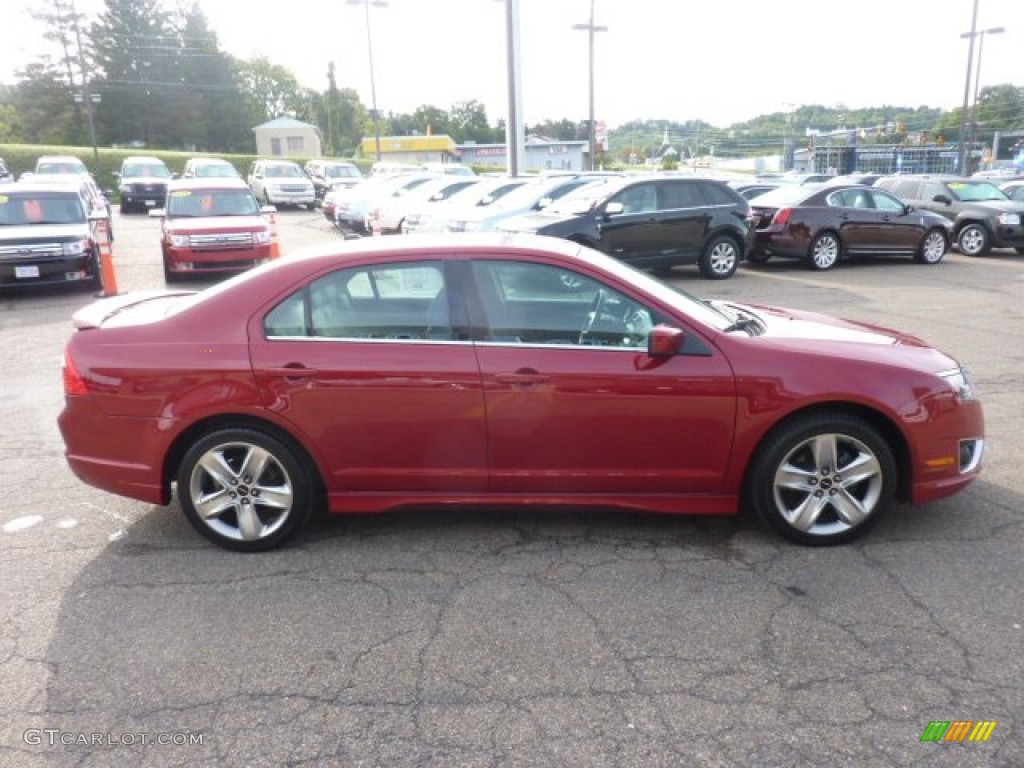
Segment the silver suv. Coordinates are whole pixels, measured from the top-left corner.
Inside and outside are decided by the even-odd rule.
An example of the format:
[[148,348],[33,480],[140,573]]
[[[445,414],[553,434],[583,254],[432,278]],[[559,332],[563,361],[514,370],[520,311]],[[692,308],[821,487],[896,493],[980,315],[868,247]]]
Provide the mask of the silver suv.
[[311,210],[315,207],[316,197],[313,183],[297,163],[285,160],[257,160],[252,163],[248,173],[247,182],[259,201],[264,204],[279,206],[286,205],[305,206]]

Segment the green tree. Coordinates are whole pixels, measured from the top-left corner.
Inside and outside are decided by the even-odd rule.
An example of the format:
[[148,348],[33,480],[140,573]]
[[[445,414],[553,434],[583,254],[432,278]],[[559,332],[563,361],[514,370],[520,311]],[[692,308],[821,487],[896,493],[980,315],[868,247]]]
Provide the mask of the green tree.
[[239,62],[240,89],[243,97],[253,105],[260,121],[267,121],[291,112],[299,112],[308,107],[303,102],[308,102],[294,75],[284,67],[273,63],[264,55]]

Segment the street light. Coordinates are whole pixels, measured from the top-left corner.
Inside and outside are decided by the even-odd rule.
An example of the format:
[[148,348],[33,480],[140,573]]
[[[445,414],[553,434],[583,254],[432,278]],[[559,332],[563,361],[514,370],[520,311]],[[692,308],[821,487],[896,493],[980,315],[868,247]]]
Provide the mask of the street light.
[[371,115],[374,121],[376,160],[381,161],[380,132],[380,121],[376,98],[370,18],[370,6],[381,8],[388,6],[387,0],[345,0],[350,5],[363,5],[365,13],[365,23],[371,90],[371,100],[372,108]]
[[608,27],[594,25],[594,0],[590,0],[590,14],[588,23],[573,24],[572,30],[584,30],[588,31],[589,45],[589,126],[588,132],[589,138],[589,170],[594,170],[595,150],[594,78],[594,37],[596,32],[608,31]]
[[970,32],[961,34],[961,38],[969,38],[969,46],[963,102],[958,147],[958,171],[962,174],[966,174],[966,163],[965,144],[967,125],[967,115],[969,103],[974,45],[974,39],[977,33],[978,0],[974,0],[971,27]]
[[[971,117],[971,145],[975,142],[978,123],[977,115],[979,103],[980,87],[980,76],[984,41],[985,35],[1002,34],[1007,30],[1003,27],[992,27],[992,28],[981,30],[977,32],[979,38],[978,43],[978,50],[975,71],[974,93]],[[967,33],[960,36],[965,37]]]

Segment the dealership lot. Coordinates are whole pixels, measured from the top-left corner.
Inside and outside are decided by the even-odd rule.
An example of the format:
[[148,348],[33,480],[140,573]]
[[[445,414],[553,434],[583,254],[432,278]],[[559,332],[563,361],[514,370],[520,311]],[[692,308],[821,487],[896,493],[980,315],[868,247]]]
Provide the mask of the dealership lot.
[[[968,365],[986,406],[988,446],[983,477],[959,496],[920,508],[897,507],[863,542],[816,551],[786,544],[754,520],[655,517],[612,512],[438,511],[319,520],[287,548],[258,556],[227,554],[195,536],[176,504],[165,510],[105,494],[78,483],[64,463],[56,419],[62,401],[59,360],[71,313],[91,298],[73,290],[0,297],[0,350],[8,370],[0,401],[0,547],[6,621],[2,639],[3,762],[18,766],[234,764],[535,766],[786,765],[1019,765],[1024,763],[1024,603],[1021,586],[1024,417],[1019,404],[1024,361],[1024,256],[1003,250],[980,260],[951,253],[937,266],[923,266],[899,257],[852,262],[818,274],[791,262],[741,267],[730,281],[702,281],[695,267],[676,269],[672,279],[693,293],[821,310],[914,332]],[[116,220],[115,264],[122,292],[163,286],[157,221],[130,215]],[[317,212],[290,211],[279,214],[282,250],[342,239]],[[988,743],[921,744],[922,732],[935,720],[997,721]],[[202,736],[155,744],[159,734]]]

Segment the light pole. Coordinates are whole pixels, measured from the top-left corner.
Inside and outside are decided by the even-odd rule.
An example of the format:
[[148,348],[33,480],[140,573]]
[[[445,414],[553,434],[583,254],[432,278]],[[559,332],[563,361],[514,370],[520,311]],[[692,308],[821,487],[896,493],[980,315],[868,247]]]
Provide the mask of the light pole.
[[975,77],[973,101],[971,113],[971,145],[975,143],[978,124],[978,112],[980,89],[980,78],[983,50],[985,35],[1002,34],[1007,30],[1003,27],[993,27],[976,32],[979,38],[978,43],[978,50],[975,68]]
[[959,134],[957,167],[959,173],[966,174],[966,140],[967,118],[971,85],[971,78],[974,53],[974,40],[977,34],[977,20],[979,0],[974,0],[971,27],[969,32],[961,34],[961,38],[969,38],[969,47],[960,130]]
[[584,30],[588,31],[589,53],[589,118],[588,122],[589,152],[589,170],[594,170],[595,164],[595,147],[594,72],[594,41],[595,33],[607,31],[607,26],[598,26],[594,24],[594,0],[590,0],[590,14],[588,23],[574,24],[572,28],[576,30]]
[[376,161],[381,161],[380,132],[380,121],[376,98],[370,17],[370,6],[381,8],[388,6],[387,0],[346,0],[349,5],[363,5],[365,14],[365,23],[371,90],[371,114],[374,124]]

